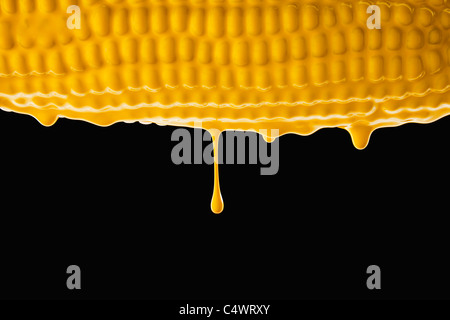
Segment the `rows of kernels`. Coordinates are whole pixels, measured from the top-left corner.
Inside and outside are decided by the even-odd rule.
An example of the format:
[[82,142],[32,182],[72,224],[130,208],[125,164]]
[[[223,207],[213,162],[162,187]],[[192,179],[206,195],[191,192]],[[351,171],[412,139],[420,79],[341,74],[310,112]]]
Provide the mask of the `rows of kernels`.
[[[219,87],[227,90],[233,88],[263,90],[293,88],[300,92],[281,94],[280,99],[308,102],[327,98],[331,91],[330,86],[340,84],[353,88],[353,92],[344,90],[335,93],[343,100],[354,97],[364,98],[369,95],[381,96],[380,92],[393,95],[389,82],[396,82],[400,86],[391,88],[404,94],[414,88],[421,90],[447,79],[445,74],[437,80],[424,78],[438,73],[447,67],[449,59],[442,47],[446,45],[448,24],[446,12],[419,6],[406,6],[403,2],[391,7],[381,4],[383,23],[382,30],[369,30],[365,27],[367,3],[350,7],[346,2],[335,2],[320,6],[316,2],[306,3],[287,1],[282,5],[264,1],[257,6],[236,1],[239,6],[225,6],[223,1],[199,1],[193,6],[186,6],[186,1],[175,2],[151,1],[114,1],[125,5],[112,7],[102,6],[99,1],[71,1],[82,6],[94,5],[89,11],[82,28],[67,42],[68,37],[62,38],[66,43],[60,43],[54,34],[54,41],[45,33],[42,41],[35,44],[41,49],[40,54],[32,49],[31,39],[15,39],[7,27],[14,22],[4,20],[0,26],[0,48],[4,49],[0,66],[0,73],[5,76],[21,76],[32,72],[41,73],[71,74],[101,68],[106,71],[96,81],[85,83],[79,80],[82,76],[72,75],[68,86],[76,92],[101,91],[108,87],[114,90],[122,90],[128,87],[140,87],[152,89],[186,87],[210,89]],[[111,67],[138,63],[154,65],[148,74],[111,72]],[[387,81],[387,90],[381,90],[363,81],[374,83]],[[403,85],[401,80],[412,82],[424,79],[420,85],[411,84]],[[33,82],[29,82],[23,89],[33,92]],[[18,48],[18,54],[10,55],[8,50]],[[259,23],[251,23],[253,18]]]
[[[299,47],[296,43],[307,43],[313,57],[327,57],[327,47],[332,47],[331,52],[335,54],[346,54],[349,50],[344,42],[350,42],[350,49],[355,52],[362,52],[366,47],[370,50],[381,50],[385,41],[389,50],[401,50],[404,46],[402,39],[406,36],[406,47],[412,50],[421,50],[425,44],[436,45],[440,44],[442,39],[442,30],[435,27],[425,35],[419,29],[412,27],[405,36],[398,27],[386,27],[382,30],[368,30],[360,23],[356,26],[344,27],[355,19],[346,20],[347,15],[342,15],[341,28],[346,30],[332,30],[330,38],[324,30],[319,30],[311,36],[307,33],[305,39],[297,38],[293,39],[291,33],[295,33],[299,25],[298,21],[303,21],[305,29],[317,29],[320,22],[326,25],[335,26],[327,20],[336,21],[336,16],[340,17],[335,7],[321,7],[310,5],[304,5],[302,11],[296,8],[301,6],[297,4],[291,4],[284,7],[291,8],[308,13],[302,20],[297,14],[290,13],[288,16],[297,16],[291,19],[269,18],[273,16],[278,17],[283,8],[273,7],[264,7],[258,8],[271,23],[248,23],[248,25],[261,25],[261,33],[266,36],[276,29],[276,36],[267,40],[266,48],[271,47],[273,54],[267,56],[276,62],[286,62],[292,60],[304,59],[307,55],[296,51]],[[121,23],[115,19],[113,24],[109,21],[111,15],[120,17],[124,19],[129,16],[134,30],[146,37],[154,37],[158,34],[167,34],[178,38],[183,29],[175,25],[173,29],[178,31],[170,33],[165,22],[170,21],[180,22],[189,19],[197,24],[206,19],[195,16],[195,10],[200,10],[205,15],[212,16],[208,25],[193,29],[208,30],[206,37],[195,37],[188,32],[182,35],[191,41],[200,42],[195,46],[191,46],[190,50],[194,50],[198,55],[202,55],[204,50],[212,50],[212,46],[205,45],[202,41],[212,40],[216,37],[224,37],[225,19],[231,19],[229,33],[226,37],[228,45],[232,47],[228,52],[236,56],[247,55],[246,49],[251,47],[250,38],[242,36],[242,32],[238,32],[244,14],[233,14],[236,10],[252,12],[251,8],[234,8],[226,10],[220,7],[191,9],[192,13],[187,9],[182,11],[181,16],[189,16],[185,19],[179,18],[179,7],[172,8],[161,6],[150,10],[146,7],[112,9],[106,6],[99,5],[91,9],[92,13],[89,17],[93,22],[89,25],[83,25],[82,30],[73,32],[83,38],[87,36],[101,42],[114,28],[121,34],[131,35],[127,22]],[[1,39],[0,48],[7,49],[14,47],[14,41],[8,23],[2,21],[0,28]],[[17,43],[30,48],[32,39],[23,39]],[[45,48],[54,46],[56,42],[47,40],[40,44]],[[153,22],[154,28],[154,34],[143,25],[149,21]],[[128,14],[127,10],[143,12],[142,18]],[[283,21],[286,25],[284,32],[275,25],[278,21]],[[169,54],[176,55],[174,46],[166,51],[162,42],[163,50]],[[346,5],[342,3],[335,5],[342,10],[352,10]],[[23,38],[26,33],[19,31],[18,35]],[[51,38],[48,33],[44,33],[43,38]],[[61,33],[67,33],[64,27],[60,29]],[[167,15],[177,17],[169,20]],[[63,42],[69,37],[61,37]],[[279,51],[287,53],[280,56]],[[404,20],[398,18],[399,24]],[[155,13],[149,16],[149,11]],[[387,33],[384,39],[382,33]],[[264,27],[269,30],[262,31]],[[294,9],[283,11],[290,12]],[[233,37],[238,37],[235,42]],[[163,42],[169,42],[163,38]]]

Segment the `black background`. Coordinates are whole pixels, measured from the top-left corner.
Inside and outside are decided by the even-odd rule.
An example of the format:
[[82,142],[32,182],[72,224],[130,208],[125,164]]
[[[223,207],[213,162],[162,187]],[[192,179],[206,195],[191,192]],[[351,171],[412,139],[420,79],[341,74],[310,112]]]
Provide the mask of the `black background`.
[[[400,127],[375,130],[367,149],[360,151],[354,148],[347,132],[340,129],[323,129],[308,137],[286,135],[280,139],[280,172],[274,176],[259,176],[260,165],[220,165],[221,186],[226,208],[222,214],[214,215],[210,210],[214,167],[206,165],[174,165],[171,160],[173,127],[121,123],[105,128],[78,121],[61,119],[52,127],[44,127],[31,117],[1,111],[0,116],[1,154],[0,275],[0,298],[139,298],[162,299],[278,299],[317,298],[450,298],[450,282],[448,206],[450,117],[428,125],[408,124]],[[380,265],[382,273],[382,290],[372,292],[366,288],[366,268],[372,264]],[[66,287],[66,268],[74,263],[82,269],[82,291],[69,291]]]

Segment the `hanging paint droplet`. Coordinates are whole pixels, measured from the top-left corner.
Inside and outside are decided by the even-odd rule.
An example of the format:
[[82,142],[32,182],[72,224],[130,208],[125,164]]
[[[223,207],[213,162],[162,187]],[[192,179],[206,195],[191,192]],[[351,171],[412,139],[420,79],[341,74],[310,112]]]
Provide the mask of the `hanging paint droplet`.
[[350,133],[353,144],[357,149],[361,150],[367,147],[371,134],[373,132],[373,128],[366,124],[361,122],[361,123],[356,122],[356,123],[346,128],[349,133]]
[[211,210],[216,214],[220,214],[224,208],[224,204],[220,189],[219,172],[219,148],[218,144],[219,144],[220,130],[209,130],[213,140],[214,158],[214,183],[213,194],[211,204]]
[[277,137],[272,136],[268,135],[262,135],[263,138],[266,143],[272,143]]

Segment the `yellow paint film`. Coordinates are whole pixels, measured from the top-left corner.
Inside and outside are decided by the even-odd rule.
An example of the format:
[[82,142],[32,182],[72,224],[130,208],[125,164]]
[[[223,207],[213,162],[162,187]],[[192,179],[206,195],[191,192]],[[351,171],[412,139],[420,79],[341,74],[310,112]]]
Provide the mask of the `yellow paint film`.
[[[139,0],[0,0],[0,106],[3,110],[32,115],[44,125],[52,125],[60,117],[87,121],[104,127],[120,121],[192,127],[199,122],[205,130],[278,130],[279,135],[290,133],[307,135],[325,127],[339,127],[348,131],[356,148],[365,148],[374,129],[395,126],[410,122],[429,123],[449,114],[449,48],[450,5],[447,0],[403,0],[381,1],[347,0],[272,1],[208,0],[151,1]],[[214,212],[221,212],[223,207],[218,178],[217,147],[218,134],[214,133],[213,138],[216,149],[214,196],[211,206]]]

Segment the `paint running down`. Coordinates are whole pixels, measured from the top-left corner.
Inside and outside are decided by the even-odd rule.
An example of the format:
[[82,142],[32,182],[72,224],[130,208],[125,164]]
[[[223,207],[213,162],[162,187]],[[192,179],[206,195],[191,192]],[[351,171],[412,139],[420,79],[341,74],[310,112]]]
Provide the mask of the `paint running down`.
[[224,205],[220,189],[219,176],[219,157],[218,153],[219,147],[219,137],[222,132],[215,130],[210,131],[213,140],[214,158],[214,186],[212,199],[211,204],[211,209],[214,213],[218,214],[222,212],[224,208]]
[[[348,131],[356,148],[365,149],[372,131],[381,127],[397,126],[409,122],[428,123],[450,114],[449,55],[450,2],[446,0],[394,0],[390,1],[340,0],[273,1],[243,0],[151,0],[30,0],[24,1],[0,0],[0,106],[3,110],[32,115],[44,125],[52,125],[61,117],[87,121],[104,127],[120,121],[194,127],[196,122],[202,122],[202,127],[213,133],[217,161],[217,135],[212,131],[278,129],[280,135],[291,133],[307,135],[325,127],[339,127]],[[215,160],[214,172],[215,180],[211,207],[215,213],[224,209],[219,185],[218,164]],[[67,27],[67,7],[78,4],[81,11],[81,28],[72,30]],[[381,8],[381,29],[368,29],[367,7],[374,4]]]

